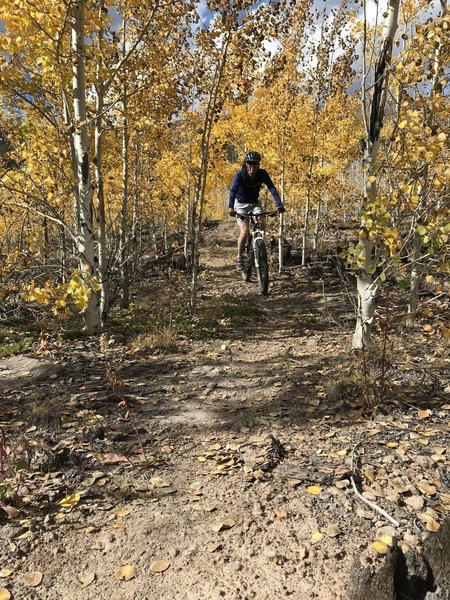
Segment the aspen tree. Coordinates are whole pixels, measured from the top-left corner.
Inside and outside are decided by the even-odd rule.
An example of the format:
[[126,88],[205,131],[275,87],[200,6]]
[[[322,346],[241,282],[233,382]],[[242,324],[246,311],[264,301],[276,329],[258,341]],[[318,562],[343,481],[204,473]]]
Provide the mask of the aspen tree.
[[[368,73],[364,62],[364,75],[362,91],[362,106],[365,130],[364,143],[364,196],[361,210],[363,215],[368,206],[377,200],[377,188],[375,172],[375,164],[378,154],[380,132],[384,121],[386,100],[388,92],[389,76],[394,38],[397,27],[400,0],[388,0],[385,19],[380,42],[380,47],[374,71],[373,94],[369,105],[367,97],[366,82]],[[359,234],[359,245],[360,251],[359,262],[361,267],[357,275],[357,295],[358,305],[356,325],[352,345],[354,349],[361,349],[369,344],[371,339],[371,332],[374,319],[375,305],[378,286],[374,277],[377,265],[376,249],[373,242],[364,216],[362,216]],[[364,54],[368,50],[366,36]],[[364,27],[369,26],[366,19]]]
[[97,270],[98,260],[95,247],[93,225],[93,189],[91,181],[87,128],[84,39],[85,33],[85,0],[77,0],[72,3],[71,26],[71,41],[73,73],[72,83],[74,119],[75,119],[73,136],[77,171],[77,200],[79,204],[77,208],[77,245],[80,258],[80,269],[85,281],[90,283],[92,291],[84,315],[86,329],[89,334],[98,334],[101,325],[97,284]]

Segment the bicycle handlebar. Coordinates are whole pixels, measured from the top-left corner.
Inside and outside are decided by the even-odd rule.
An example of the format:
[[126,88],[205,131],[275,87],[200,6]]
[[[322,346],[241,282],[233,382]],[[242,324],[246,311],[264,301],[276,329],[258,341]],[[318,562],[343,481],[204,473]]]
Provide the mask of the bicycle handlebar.
[[265,216],[276,216],[278,213],[277,209],[273,211],[263,212],[259,212],[254,214],[253,212],[250,212],[246,214],[236,212],[236,216],[241,218],[244,219],[248,219],[252,217]]

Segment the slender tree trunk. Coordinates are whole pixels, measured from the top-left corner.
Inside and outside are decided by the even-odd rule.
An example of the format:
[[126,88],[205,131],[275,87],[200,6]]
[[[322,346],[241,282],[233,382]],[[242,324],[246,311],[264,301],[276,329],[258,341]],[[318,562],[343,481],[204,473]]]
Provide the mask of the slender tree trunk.
[[[99,264],[98,268],[99,272],[100,294],[100,313],[102,326],[104,325],[109,309],[109,279],[107,273],[106,234],[106,221],[104,191],[103,170],[103,146],[102,142],[103,130],[104,90],[104,83],[102,79],[102,61],[103,31],[101,28],[98,33],[99,47],[99,56],[97,66],[96,101],[96,108],[97,114],[95,123],[94,140],[94,160],[95,176],[97,195],[97,224],[98,246]],[[102,18],[104,3],[100,2],[100,18]]]
[[93,227],[93,190],[90,177],[89,152],[87,128],[85,76],[84,34],[85,0],[74,0],[72,7],[72,41],[71,45],[73,61],[73,90],[74,126],[73,138],[77,177],[77,184],[79,204],[79,213],[76,218],[79,223],[79,230],[77,230],[77,243],[80,260],[80,270],[86,284],[90,289],[90,297],[84,313],[85,327],[88,334],[97,334],[100,329],[100,322],[99,301],[97,292],[93,289],[97,278],[97,266],[98,262],[95,250]]
[[413,262],[410,275],[410,293],[408,305],[407,324],[412,325],[413,324],[417,313],[419,297],[420,275],[418,260],[420,256],[421,246],[421,238],[417,232],[414,233],[412,260]]
[[302,266],[306,265],[307,241],[309,226],[310,211],[311,197],[311,193],[310,186],[308,186],[307,193],[306,203],[305,208],[305,215],[303,231],[302,236]]
[[[373,174],[379,146],[379,135],[383,124],[389,77],[392,48],[397,25],[400,0],[389,0],[382,35],[382,47],[375,66],[373,94],[368,121],[366,111],[365,84],[363,80],[363,114],[366,131],[365,139],[364,172],[364,198],[362,206],[362,215],[368,204],[375,201],[377,197],[377,191],[376,180]],[[365,225],[364,217],[362,217],[359,239],[361,254],[362,267],[357,276],[357,289],[358,307],[355,331],[353,337],[353,349],[361,349],[371,343],[371,332],[374,318],[377,293],[377,286],[374,282],[374,275],[377,263],[377,254],[374,246],[370,239],[370,234]],[[363,53],[367,51],[366,45]]]
[[[122,196],[120,230],[120,247],[121,269],[122,287],[121,308],[129,308],[129,289],[130,285],[129,276],[129,270],[127,246],[128,228],[128,201],[129,171],[128,167],[129,161],[129,143],[128,120],[127,112],[128,108],[127,95],[127,84],[125,80],[124,86],[122,107],[123,111],[122,153]],[[126,21],[124,18],[123,30],[123,54],[125,57],[126,47]]]
[[213,82],[206,111],[201,144],[201,161],[198,178],[196,184],[193,205],[193,216],[197,213],[194,230],[193,245],[193,258],[191,288],[191,312],[195,314],[197,295],[197,284],[199,264],[199,246],[201,234],[205,191],[207,178],[207,170],[209,158],[210,139],[217,98],[226,63],[229,45],[231,40],[231,33],[229,30],[223,46],[221,61],[217,66]]
[[192,173],[188,172],[188,176],[185,197],[185,212],[184,235],[184,255],[186,267],[188,269],[190,269],[192,264],[190,251],[192,242],[192,238],[191,234],[192,230],[192,218],[191,195],[191,174]]
[[315,219],[315,224],[313,242],[313,249],[317,254],[317,252],[319,244],[320,224],[321,208],[322,201],[321,203],[321,196],[319,196],[317,202],[316,212]]
[[[279,229],[278,252],[278,272],[281,273],[283,266],[283,249],[284,227],[284,214],[282,213],[279,220]],[[285,162],[283,159],[282,163],[281,176],[281,198],[283,205],[285,200]]]

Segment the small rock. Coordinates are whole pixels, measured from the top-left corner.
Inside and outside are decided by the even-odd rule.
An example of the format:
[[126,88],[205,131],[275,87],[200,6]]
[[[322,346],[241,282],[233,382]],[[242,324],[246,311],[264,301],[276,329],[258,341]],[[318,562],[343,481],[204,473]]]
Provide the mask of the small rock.
[[377,537],[382,537],[383,535],[387,535],[393,537],[391,538],[395,538],[398,534],[396,528],[392,526],[386,525],[377,529],[376,533]]

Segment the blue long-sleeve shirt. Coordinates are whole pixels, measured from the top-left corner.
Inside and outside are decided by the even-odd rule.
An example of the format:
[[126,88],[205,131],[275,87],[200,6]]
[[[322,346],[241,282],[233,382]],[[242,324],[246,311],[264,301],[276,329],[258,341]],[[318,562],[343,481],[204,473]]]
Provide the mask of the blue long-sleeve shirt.
[[235,175],[230,189],[229,204],[229,208],[234,209],[235,199],[240,203],[258,203],[260,190],[263,184],[265,184],[271,193],[278,207],[282,205],[282,201],[275,186],[268,173],[265,169],[260,169],[256,172],[254,180],[250,182],[248,178],[245,178],[241,168]]

